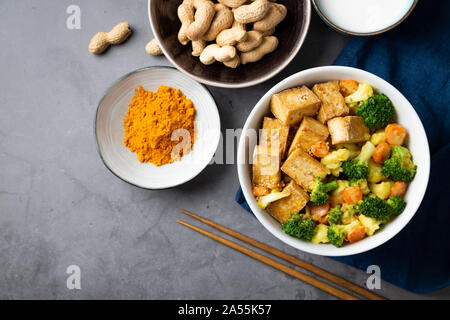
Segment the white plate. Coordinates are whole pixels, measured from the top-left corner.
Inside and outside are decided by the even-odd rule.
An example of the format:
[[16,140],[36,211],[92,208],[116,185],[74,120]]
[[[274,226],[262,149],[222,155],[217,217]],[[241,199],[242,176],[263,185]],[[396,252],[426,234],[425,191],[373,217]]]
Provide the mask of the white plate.
[[[430,170],[430,155],[426,133],[420,119],[412,106],[408,101],[399,91],[386,81],[373,74],[356,68],[337,66],[327,66],[305,70],[293,75],[282,81],[267,92],[256,105],[250,114],[244,126],[243,133],[240,138],[237,156],[239,180],[245,197],[250,207],[262,225],[278,238],[288,244],[300,250],[318,255],[331,256],[343,256],[357,254],[379,246],[393,237],[404,228],[417,211],[424,196],[428,182]],[[396,122],[405,127],[408,133],[408,147],[418,168],[415,178],[409,185],[405,198],[407,205],[403,213],[388,223],[377,233],[360,241],[337,248],[330,244],[316,244],[289,236],[282,231],[280,224],[267,212],[259,208],[252,193],[251,169],[248,160],[253,152],[255,141],[251,139],[245,139],[245,132],[249,129],[253,130],[261,128],[263,117],[270,114],[270,99],[272,95],[286,89],[304,85],[311,86],[316,83],[343,79],[353,79],[359,82],[367,82],[382,93],[386,94],[393,103],[396,109]]]
[[[100,102],[98,106],[95,122],[95,132],[99,153],[105,165],[117,176],[127,182],[136,186],[148,189],[161,189],[173,187],[189,181],[201,172],[208,164],[216,151],[220,137],[220,118],[214,99],[205,87],[173,68],[167,67],[150,67],[137,70],[119,79],[108,91]],[[156,91],[160,85],[165,85],[179,89],[185,94],[187,98],[192,100],[196,109],[196,140],[190,153],[182,157],[180,161],[158,167],[150,163],[140,163],[135,153],[131,152],[123,143],[124,135],[123,121],[128,110],[128,106],[134,95],[134,91],[140,84],[145,90]]]

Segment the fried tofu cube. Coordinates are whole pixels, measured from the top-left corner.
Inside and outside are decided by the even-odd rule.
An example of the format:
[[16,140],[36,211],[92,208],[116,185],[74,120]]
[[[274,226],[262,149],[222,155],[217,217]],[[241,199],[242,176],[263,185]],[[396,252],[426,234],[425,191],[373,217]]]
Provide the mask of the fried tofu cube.
[[272,113],[285,125],[290,125],[298,123],[302,120],[304,116],[314,116],[320,108],[320,100],[310,89],[305,86],[285,90],[272,96],[270,104]]
[[354,116],[349,116],[345,117],[339,117],[332,119],[328,121],[328,128],[331,136],[332,144],[351,143],[357,143],[366,141],[370,139],[370,132],[369,128],[365,125],[362,117]]
[[306,191],[300,186],[293,181],[291,181],[283,190],[283,192],[289,192],[290,196],[276,201],[270,204],[267,208],[268,212],[276,219],[281,223],[285,222],[289,218],[292,213],[297,213],[301,211],[306,205],[309,200],[309,197]]
[[271,152],[279,152],[281,160],[284,156],[287,148],[287,144],[289,132],[289,126],[283,124],[277,119],[273,118],[265,117],[263,123],[263,127],[261,137],[261,141],[260,145],[267,147],[268,149],[273,148]]
[[311,156],[305,151],[301,148],[298,148],[290,154],[286,160],[282,165],[281,170],[294,180],[298,184],[308,191],[310,185],[314,182],[315,178],[318,177],[325,178],[328,172],[325,166]]
[[331,82],[322,83],[314,85],[313,92],[318,96],[321,101],[321,106],[317,119],[324,124],[329,120],[336,117],[345,116],[349,114],[349,109],[345,103],[344,98],[340,92],[339,81],[329,81]]
[[329,135],[328,127],[320,122],[310,117],[304,117],[299,128],[298,129],[288,151],[288,155],[300,147],[305,151],[310,152],[311,146],[317,142],[322,141],[326,141]]
[[279,154],[271,154],[269,149],[259,145],[255,147],[253,155],[253,185],[256,187],[267,187],[271,189],[277,189],[281,188],[281,173],[280,168],[281,160]]

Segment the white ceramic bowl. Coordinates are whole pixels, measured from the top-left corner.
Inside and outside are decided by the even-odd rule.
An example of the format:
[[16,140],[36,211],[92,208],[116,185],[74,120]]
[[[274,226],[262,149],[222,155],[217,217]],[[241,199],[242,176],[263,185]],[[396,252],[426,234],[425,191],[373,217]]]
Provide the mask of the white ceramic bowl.
[[[189,181],[201,172],[206,167],[216,151],[220,137],[220,118],[214,99],[205,87],[174,68],[166,67],[150,67],[137,70],[119,79],[108,91],[98,105],[95,122],[95,134],[99,153],[106,167],[123,180],[136,186],[148,189],[161,189],[173,187]],[[192,100],[196,109],[196,139],[193,146],[193,150],[188,154],[182,157],[180,161],[158,167],[150,163],[140,163],[135,153],[131,152],[123,143],[124,135],[123,121],[128,110],[128,106],[132,99],[135,90],[141,84],[145,90],[156,91],[161,84],[180,89],[185,94],[187,98]]]
[[357,36],[371,36],[383,33],[393,29],[399,25],[411,14],[419,0],[373,0],[369,1],[349,0],[338,1],[332,0],[312,0],[313,5],[317,13],[325,23],[337,31],[346,34]]
[[[245,124],[243,133],[239,142],[237,158],[239,180],[246,199],[250,207],[263,226],[275,236],[284,242],[298,249],[309,253],[326,256],[345,256],[360,253],[377,247],[389,240],[404,228],[417,211],[426,191],[430,169],[430,157],[428,143],[424,128],[415,110],[405,97],[396,89],[386,81],[368,72],[354,68],[338,66],[328,66],[309,69],[293,75],[282,81],[266,93],[256,105],[250,114]],[[413,159],[418,168],[415,178],[410,184],[405,198],[407,205],[403,213],[384,226],[379,232],[356,243],[350,244],[337,248],[330,244],[315,244],[292,237],[282,232],[280,224],[265,211],[259,208],[252,194],[252,183],[251,178],[252,170],[248,160],[252,155],[255,143],[252,139],[245,139],[245,131],[251,129],[261,129],[263,117],[270,114],[269,102],[272,95],[283,90],[301,85],[311,86],[316,83],[342,79],[353,79],[359,82],[367,82],[391,99],[396,109],[398,123],[405,127],[408,133],[408,147],[412,153]]]

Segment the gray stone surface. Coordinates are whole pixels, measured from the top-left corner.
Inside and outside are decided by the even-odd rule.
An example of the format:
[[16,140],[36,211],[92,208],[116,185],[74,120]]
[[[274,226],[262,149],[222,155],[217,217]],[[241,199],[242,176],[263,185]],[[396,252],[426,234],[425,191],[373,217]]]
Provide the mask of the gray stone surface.
[[[113,80],[135,69],[152,65],[169,65],[167,59],[147,56],[143,47],[152,37],[147,17],[147,1],[80,0],[76,1],[60,0],[25,1],[3,0],[0,7],[0,38],[2,45],[0,52],[0,169],[0,299],[38,298],[43,299],[114,299],[332,299],[329,295],[216,243],[176,224],[181,208],[191,210],[363,285],[368,275],[363,272],[328,259],[299,252],[283,244],[268,233],[257,221],[233,202],[238,183],[236,168],[232,165],[212,165],[192,181],[178,188],[162,191],[146,191],[129,185],[113,176],[103,165],[97,153],[93,133],[93,121],[97,103]],[[219,107],[223,128],[240,128],[253,106],[266,90],[288,75],[309,67],[331,64],[348,39],[328,29],[314,13],[310,33],[300,53],[287,69],[275,78],[259,86],[239,90],[211,89]],[[104,56],[94,56],[88,53],[87,47],[90,37],[99,30],[106,30],[124,19],[132,25],[135,34],[124,45],[112,48]],[[424,296],[412,294],[383,282],[380,294],[393,299],[420,298],[449,298],[450,290],[446,289]],[[82,11],[82,30],[67,30],[66,25],[66,8],[71,4],[78,4]],[[73,263],[81,267],[81,290],[67,290],[66,285],[66,268]]]

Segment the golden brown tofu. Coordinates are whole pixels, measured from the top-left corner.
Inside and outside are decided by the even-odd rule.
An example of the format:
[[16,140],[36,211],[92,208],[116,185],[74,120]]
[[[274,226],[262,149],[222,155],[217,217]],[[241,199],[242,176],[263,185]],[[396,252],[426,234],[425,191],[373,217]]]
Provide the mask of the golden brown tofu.
[[268,212],[276,219],[281,223],[285,222],[289,218],[292,213],[297,213],[301,211],[306,205],[309,200],[309,197],[306,191],[300,186],[293,181],[291,181],[283,190],[283,192],[289,192],[290,196],[276,201],[270,204],[267,208]]
[[289,132],[289,126],[283,124],[277,119],[273,118],[265,117],[263,122],[263,126],[260,145],[261,145],[267,148],[273,148],[271,153],[278,152],[281,160],[284,156],[287,148],[287,143]]
[[316,120],[310,117],[305,117],[302,121],[300,126],[297,131],[291,145],[289,149],[288,155],[300,147],[305,151],[310,152],[311,146],[317,142],[322,141],[326,141],[329,135],[328,127]]
[[324,124],[329,120],[333,118],[341,116],[345,116],[349,114],[349,109],[345,103],[344,98],[340,92],[339,81],[332,81],[328,82],[314,85],[313,92],[318,96],[321,101],[321,107],[317,119]]
[[262,146],[256,146],[253,155],[253,185],[257,187],[267,187],[271,189],[277,189],[281,188],[281,176],[280,165],[281,161],[279,155],[280,154],[271,154],[269,149],[265,148]]
[[290,154],[286,160],[282,165],[281,170],[294,180],[297,184],[301,185],[304,189],[308,190],[310,185],[315,179],[317,177],[325,178],[328,172],[325,166],[311,156],[305,151],[301,148],[298,148]]
[[305,86],[285,90],[272,96],[271,101],[271,111],[284,125],[291,125],[300,122],[304,116],[314,116],[317,112],[320,106],[320,100],[310,89]]
[[357,143],[366,141],[370,139],[370,132],[369,128],[365,125],[362,117],[354,116],[349,116],[345,117],[339,117],[332,119],[328,121],[328,128],[331,136],[332,144],[351,143]]

